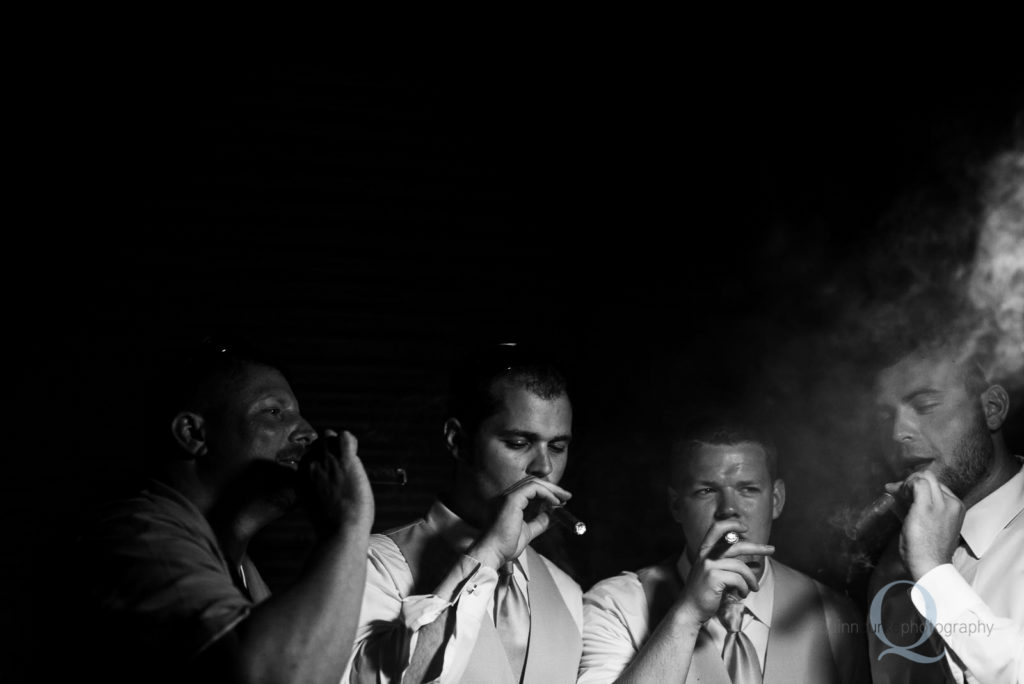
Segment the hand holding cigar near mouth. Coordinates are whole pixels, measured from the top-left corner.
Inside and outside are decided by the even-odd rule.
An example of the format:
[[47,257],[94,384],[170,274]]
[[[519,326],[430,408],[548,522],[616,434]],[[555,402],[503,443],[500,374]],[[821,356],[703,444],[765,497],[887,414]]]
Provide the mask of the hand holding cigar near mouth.
[[[546,512],[552,521],[558,524],[575,536],[581,536],[585,534],[587,530],[587,525],[567,509],[564,503],[560,505],[555,506],[545,501],[537,505],[535,513]],[[504,496],[524,483],[536,479],[532,476],[527,476],[517,481],[505,489],[500,496]]]
[[[371,485],[382,485],[403,486],[408,483],[408,475],[404,468],[398,467],[363,464],[363,469]],[[304,458],[317,458],[320,453],[326,452],[336,456],[340,455],[340,439],[339,434],[335,429],[328,428],[318,431],[319,438],[308,448]]]
[[[716,541],[712,545],[706,556],[708,560],[734,559],[739,561],[748,567],[753,574],[753,585],[749,579],[744,578],[748,591],[757,591],[757,572],[759,568],[763,570],[764,557],[770,555],[774,552],[774,547],[767,545],[760,545],[743,539],[737,530],[728,530]],[[739,589],[731,587],[724,590],[722,594],[722,601],[733,602],[742,602],[742,595]],[[730,567],[730,572],[737,572]]]

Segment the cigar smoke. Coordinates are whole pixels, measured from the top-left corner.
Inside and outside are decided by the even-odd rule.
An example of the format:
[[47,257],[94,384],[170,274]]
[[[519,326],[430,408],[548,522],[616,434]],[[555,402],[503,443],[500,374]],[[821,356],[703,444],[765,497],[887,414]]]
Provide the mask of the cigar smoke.
[[1024,140],[1017,148],[996,156],[989,165],[987,186],[984,191],[978,241],[973,263],[966,285],[968,300],[979,323],[971,332],[966,352],[981,356],[988,377],[1012,390],[1024,386]]

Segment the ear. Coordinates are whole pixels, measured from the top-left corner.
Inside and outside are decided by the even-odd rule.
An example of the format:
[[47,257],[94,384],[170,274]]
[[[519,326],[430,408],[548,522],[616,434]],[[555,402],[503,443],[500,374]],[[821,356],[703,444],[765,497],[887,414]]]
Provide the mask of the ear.
[[980,398],[987,427],[991,431],[995,431],[1000,429],[1005,421],[1009,411],[1009,396],[1005,389],[999,385],[991,385],[985,391],[981,393]]
[[176,442],[189,454],[194,458],[206,454],[208,449],[206,442],[205,420],[202,415],[192,412],[179,412],[172,421],[171,429]]
[[678,509],[679,495],[677,491],[670,485],[666,488],[667,492],[667,500],[670,513],[675,521],[681,524],[682,522],[682,516]]
[[786,496],[786,488],[783,480],[780,478],[773,481],[772,489],[772,519],[775,520],[781,515],[784,507]]
[[457,418],[450,418],[445,421],[443,428],[444,438],[449,453],[457,460],[463,460],[466,456],[465,436],[461,424]]

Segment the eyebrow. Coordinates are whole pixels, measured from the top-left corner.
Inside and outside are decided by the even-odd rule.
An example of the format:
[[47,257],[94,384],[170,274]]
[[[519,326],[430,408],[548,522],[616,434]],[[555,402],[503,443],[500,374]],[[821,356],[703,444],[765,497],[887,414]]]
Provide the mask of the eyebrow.
[[[534,440],[541,438],[539,434],[534,432],[514,429],[499,431],[499,436],[516,436]],[[559,435],[547,440],[550,441],[572,441],[572,435]]]
[[[740,480],[734,483],[734,486],[761,485],[763,484],[763,480],[754,479],[747,479],[743,480]],[[720,486],[720,482],[713,480],[695,480],[692,484],[695,486],[705,486],[709,485],[716,486]]]
[[919,397],[944,394],[941,390],[929,387],[915,390],[901,397],[903,402],[910,402]]

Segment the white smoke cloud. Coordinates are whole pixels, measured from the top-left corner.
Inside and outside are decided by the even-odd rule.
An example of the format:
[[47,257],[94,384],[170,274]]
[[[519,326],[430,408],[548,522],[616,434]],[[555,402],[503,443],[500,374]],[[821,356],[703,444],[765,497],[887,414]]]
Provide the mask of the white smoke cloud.
[[984,198],[977,247],[967,285],[968,300],[975,309],[981,322],[972,335],[973,351],[980,351],[988,366],[987,371],[992,379],[1015,388],[1024,386],[1024,149],[1018,149],[996,156],[989,169],[989,186]]

